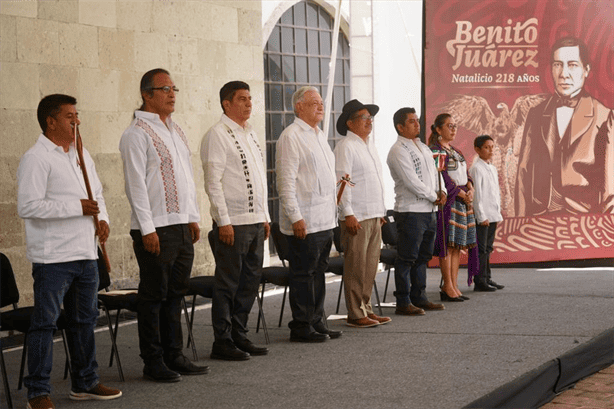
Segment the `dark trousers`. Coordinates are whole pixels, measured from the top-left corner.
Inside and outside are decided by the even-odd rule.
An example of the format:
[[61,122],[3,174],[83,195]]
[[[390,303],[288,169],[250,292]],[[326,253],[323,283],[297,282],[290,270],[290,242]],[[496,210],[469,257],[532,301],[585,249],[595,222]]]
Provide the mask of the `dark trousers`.
[[181,301],[185,294],[191,273],[194,255],[194,249],[187,223],[156,228],[160,244],[160,252],[158,256],[148,252],[144,248],[140,230],[131,230],[135,254],[140,270],[140,281],[138,291],[138,302],[137,309],[140,356],[146,364],[151,364],[165,359],[170,360],[177,356],[182,354],[183,342],[181,323]]
[[495,238],[497,223],[493,222],[486,226],[476,225],[479,256],[479,269],[480,273],[474,279],[476,284],[486,284],[488,280],[491,280],[491,271],[489,259],[493,249],[493,245]]
[[289,244],[289,253],[290,275],[289,282],[290,294],[289,298],[292,311],[293,319],[289,324],[291,331],[310,332],[315,331],[314,327],[326,326],[326,316],[324,311],[325,289],[325,281],[324,274],[327,268],[333,240],[333,230],[327,230],[309,234],[302,240],[292,236],[286,236]]
[[230,246],[219,241],[219,228],[214,225],[214,240],[216,268],[215,273],[215,282],[212,305],[212,319],[215,341],[231,340],[242,340],[246,339],[248,317],[256,297],[261,278],[260,271],[263,262],[264,242],[264,227],[263,223],[247,225],[233,225],[234,231],[234,244]]
[[422,213],[404,212],[394,212],[397,229],[398,239],[397,250],[398,254],[395,264],[395,280],[396,290],[394,294],[397,300],[397,307],[407,307],[410,303],[417,304],[423,304],[428,302],[426,294],[426,267],[433,254],[436,235],[437,222],[435,212]]

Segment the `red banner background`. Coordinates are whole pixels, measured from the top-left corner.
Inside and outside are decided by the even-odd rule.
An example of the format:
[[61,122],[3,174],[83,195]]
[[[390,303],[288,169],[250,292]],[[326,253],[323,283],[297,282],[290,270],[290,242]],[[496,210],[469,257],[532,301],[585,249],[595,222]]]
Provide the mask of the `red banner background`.
[[[557,39],[567,36],[577,36],[587,44],[592,67],[583,89],[611,110],[614,106],[614,2],[607,0],[580,1],[576,0],[425,0],[426,14],[425,37],[425,71],[426,123],[428,129],[437,114],[444,112],[465,116],[465,125],[460,127],[453,145],[462,151],[471,164],[474,158],[473,141],[478,134],[487,133],[495,138],[496,150],[493,162],[499,170],[504,221],[499,225],[492,262],[496,263],[595,258],[614,258],[614,216],[610,214],[586,214],[565,216],[515,217],[514,196],[518,158],[524,124],[511,124],[510,113],[526,110],[540,102],[524,96],[552,95],[554,87],[550,66],[552,46]],[[470,109],[474,110],[474,126],[466,125]],[[463,59],[457,58],[462,51]]]

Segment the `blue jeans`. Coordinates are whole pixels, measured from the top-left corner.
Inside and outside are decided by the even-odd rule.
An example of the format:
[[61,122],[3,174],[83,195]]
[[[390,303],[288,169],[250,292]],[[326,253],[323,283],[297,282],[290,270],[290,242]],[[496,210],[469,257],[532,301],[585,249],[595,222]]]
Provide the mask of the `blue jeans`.
[[394,215],[397,227],[398,239],[397,250],[398,254],[395,264],[395,278],[396,290],[394,294],[397,300],[397,307],[406,307],[411,303],[415,305],[423,304],[428,302],[426,294],[426,269],[428,261],[432,258],[435,242],[437,225],[435,212],[421,213],[404,212],[404,213],[395,212]]
[[70,262],[49,264],[33,263],[34,293],[34,308],[27,340],[28,354],[28,375],[23,381],[28,390],[28,399],[50,394],[51,388],[49,383],[53,360],[53,334],[57,328],[56,323],[60,315],[61,306],[63,302],[68,323],[67,340],[72,366],[71,377],[73,390],[85,391],[97,386],[98,380],[94,328],[98,317],[97,296],[99,279],[96,260],[82,260]]

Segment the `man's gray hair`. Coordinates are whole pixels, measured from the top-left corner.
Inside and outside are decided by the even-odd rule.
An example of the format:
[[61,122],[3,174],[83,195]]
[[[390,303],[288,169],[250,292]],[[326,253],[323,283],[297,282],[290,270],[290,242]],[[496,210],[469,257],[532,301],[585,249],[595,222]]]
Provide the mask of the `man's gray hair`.
[[303,100],[305,93],[310,92],[308,91],[313,91],[319,94],[319,90],[316,87],[312,86],[304,86],[295,91],[295,92],[292,97],[292,104],[294,111],[295,115],[299,116],[296,110],[296,105]]

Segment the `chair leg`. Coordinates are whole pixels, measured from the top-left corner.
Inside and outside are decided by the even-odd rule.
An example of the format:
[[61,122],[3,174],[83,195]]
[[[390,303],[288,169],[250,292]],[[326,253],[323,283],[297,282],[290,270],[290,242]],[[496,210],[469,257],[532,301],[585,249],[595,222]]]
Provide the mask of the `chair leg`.
[[[113,339],[116,340],[117,338],[118,328],[120,315],[121,309],[118,309],[116,314],[116,318],[113,333]],[[111,351],[109,363],[109,367],[112,367],[114,355],[114,353],[117,347],[115,343],[115,345],[114,349],[112,346],[112,351]],[[116,357],[119,357],[118,353]]]
[[24,371],[26,361],[27,351],[27,333],[25,333],[24,336],[24,341],[22,355],[18,385],[18,390],[21,390],[22,388],[23,383]]
[[379,312],[380,316],[383,316],[383,313],[379,296],[377,285],[375,281],[374,282],[374,289],[376,297],[377,303],[378,309],[379,307]]
[[339,312],[341,296],[343,289],[343,277],[342,275],[341,280],[340,287],[338,297],[337,305],[336,310],[336,314],[340,313]]
[[10,390],[5,363],[3,353],[3,352],[0,348],[0,362],[2,373],[5,395],[7,403],[9,409],[13,409],[13,405]]
[[[195,313],[195,303],[197,295],[195,293],[192,298],[192,305],[190,319],[191,327],[190,327],[192,330],[193,326],[194,319]],[[189,347],[191,344],[191,339],[188,339],[188,342],[186,347]]]
[[188,331],[188,343],[190,343],[192,348],[193,356],[194,360],[198,362],[198,357],[196,349],[193,335],[192,330],[192,323],[190,320],[190,316],[188,312],[187,307],[185,300],[185,297],[182,297],[182,305],[186,319],[186,323]]
[[[262,324],[263,330],[265,334],[265,338],[266,344],[269,344],[270,342],[268,331],[266,324],[266,320],[265,319],[264,314],[262,314]],[[256,298],[259,308],[259,314],[262,313],[262,302],[261,298],[260,298],[257,293]]]
[[385,290],[383,300],[384,304],[386,301],[387,290],[388,288],[391,271],[391,268],[392,267],[388,266],[387,277],[385,286]]
[[68,375],[69,374],[70,374],[72,378],[72,370],[71,366],[70,357],[67,341],[66,332],[65,330],[61,330],[61,334],[63,339],[63,344],[66,356],[66,361],[64,375],[64,379],[67,379]]
[[[111,358],[114,354],[117,362],[117,365],[120,381],[123,382],[125,381],[123,374],[123,370],[122,369],[117,346],[116,339],[112,326],[110,314],[107,308],[103,304],[102,308],[105,313],[107,320],[108,327],[112,343]],[[111,361],[109,366],[113,365]],[[118,316],[120,310],[118,310]]]
[[[257,321],[256,333],[260,332],[259,331],[260,321],[264,314],[264,313],[261,307],[259,310]],[[261,302],[259,304],[259,308],[262,304],[263,306],[263,302],[265,287],[265,283],[261,283],[262,288],[261,293],[259,296],[257,293],[257,297],[260,297]]]
[[278,327],[281,327],[284,309],[286,298],[286,296],[288,289],[287,285],[284,289],[284,291],[282,301],[281,309]]

